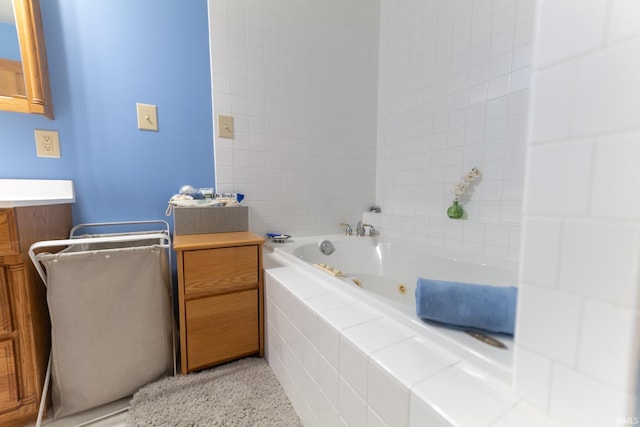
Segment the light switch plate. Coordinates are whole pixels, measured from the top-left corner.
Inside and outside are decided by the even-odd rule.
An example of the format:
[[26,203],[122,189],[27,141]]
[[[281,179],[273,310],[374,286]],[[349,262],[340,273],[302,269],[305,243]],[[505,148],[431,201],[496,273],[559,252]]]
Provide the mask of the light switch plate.
[[42,130],[36,129],[34,130],[36,146],[36,152],[38,157],[59,158],[61,157],[60,151],[59,136],[58,132],[53,130]]
[[231,116],[218,115],[218,127],[217,125],[218,133],[218,137],[223,138],[234,138],[233,121],[233,117]]
[[157,106],[148,104],[136,103],[137,113],[138,129],[143,130],[158,131]]

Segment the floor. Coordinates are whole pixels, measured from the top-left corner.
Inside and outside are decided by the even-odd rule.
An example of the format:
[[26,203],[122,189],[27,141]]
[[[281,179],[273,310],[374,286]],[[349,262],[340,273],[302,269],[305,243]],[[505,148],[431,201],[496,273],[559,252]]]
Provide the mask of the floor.
[[[77,414],[72,415],[55,420],[46,419],[42,421],[42,426],[51,427],[78,427],[82,426],[93,427],[124,427],[126,419],[126,411],[111,415],[113,412],[127,408],[130,397]],[[101,417],[105,417],[95,421],[90,421]],[[35,426],[35,423],[28,426],[31,427]]]

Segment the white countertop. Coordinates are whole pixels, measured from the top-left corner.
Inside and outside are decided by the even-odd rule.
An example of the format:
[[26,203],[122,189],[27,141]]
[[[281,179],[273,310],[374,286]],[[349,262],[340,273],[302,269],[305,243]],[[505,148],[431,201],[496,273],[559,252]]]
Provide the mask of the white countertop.
[[72,180],[50,180],[28,179],[0,179],[0,208],[5,208],[43,205],[75,203],[75,194]]

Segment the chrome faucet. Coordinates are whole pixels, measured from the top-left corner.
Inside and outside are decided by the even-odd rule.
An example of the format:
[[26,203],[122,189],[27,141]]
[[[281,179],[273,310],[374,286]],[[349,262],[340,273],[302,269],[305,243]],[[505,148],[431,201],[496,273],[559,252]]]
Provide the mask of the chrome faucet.
[[345,223],[341,223],[340,225],[344,227],[345,227],[345,235],[350,236],[352,235],[353,231],[352,232],[352,228],[349,224]]
[[369,224],[363,224],[363,227],[370,227],[368,235],[373,237],[374,236],[380,233],[375,229],[373,225]]
[[365,234],[365,229],[363,224],[362,221],[358,221],[356,228],[356,235],[359,236],[364,236]]

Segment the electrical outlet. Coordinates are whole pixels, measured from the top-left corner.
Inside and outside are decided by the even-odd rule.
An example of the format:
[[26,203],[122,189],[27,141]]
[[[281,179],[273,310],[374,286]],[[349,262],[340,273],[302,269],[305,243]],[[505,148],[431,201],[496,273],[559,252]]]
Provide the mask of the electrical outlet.
[[35,136],[37,157],[61,158],[59,140],[59,135],[57,131],[49,130],[39,130],[37,128],[34,132]]

